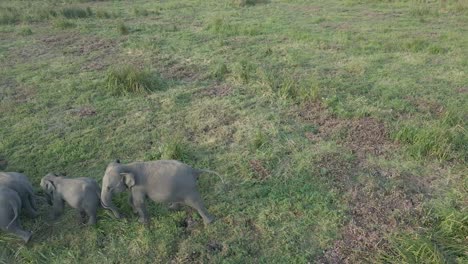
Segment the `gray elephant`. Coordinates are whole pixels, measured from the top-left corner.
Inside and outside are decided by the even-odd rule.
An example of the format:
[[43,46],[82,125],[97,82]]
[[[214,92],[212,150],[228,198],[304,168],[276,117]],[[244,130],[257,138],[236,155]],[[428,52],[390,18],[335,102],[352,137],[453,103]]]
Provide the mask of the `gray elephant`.
[[175,160],[164,160],[145,162],[137,162],[126,164],[121,164],[118,160],[109,164],[104,175],[102,184],[101,199],[103,207],[112,211],[117,218],[120,218],[120,214],[112,202],[112,194],[122,192],[128,188],[131,192],[129,199],[133,212],[139,214],[139,221],[145,223],[149,221],[145,206],[145,200],[147,197],[156,202],[163,202],[174,203],[174,206],[184,204],[196,209],[203,219],[205,224],[209,224],[214,220],[213,216],[209,214],[204,205],[200,195],[196,187],[196,182],[199,175],[204,172],[213,173],[219,176],[216,172],[207,170],[195,169],[185,164]]
[[23,239],[26,243],[30,240],[32,233],[28,231],[23,230],[20,223],[19,217],[20,211],[22,206],[21,199],[17,192],[9,188],[4,186],[0,186],[0,229],[6,232],[14,234],[19,237]]
[[15,172],[0,172],[0,186],[8,187],[8,188],[12,189],[17,192],[21,199],[23,209],[24,209],[27,215],[33,218],[38,216],[36,202],[35,200],[33,188],[28,178],[23,174]]
[[52,218],[55,219],[63,212],[64,202],[66,202],[73,208],[77,209],[80,214],[81,220],[84,224],[87,215],[89,219],[87,224],[91,225],[95,225],[97,221],[96,215],[98,207],[100,206],[100,189],[98,184],[94,179],[82,177],[80,178],[69,178],[50,173],[42,178],[40,185],[45,192],[47,197],[48,203],[53,206]]

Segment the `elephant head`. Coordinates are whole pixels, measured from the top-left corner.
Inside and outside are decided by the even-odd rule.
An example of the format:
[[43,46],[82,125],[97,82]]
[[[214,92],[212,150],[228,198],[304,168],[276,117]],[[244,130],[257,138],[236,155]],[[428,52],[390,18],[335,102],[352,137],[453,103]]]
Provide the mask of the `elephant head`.
[[57,176],[57,175],[53,173],[49,173],[41,179],[40,187],[41,185],[41,187],[44,191],[45,192],[48,204],[51,205],[53,204],[52,199],[53,201],[53,196],[56,189],[56,185],[55,185],[54,181]]
[[120,214],[118,213],[117,209],[112,202],[112,195],[115,193],[120,193],[131,187],[135,186],[135,178],[133,173],[128,170],[125,165],[121,164],[119,160],[116,160],[108,165],[106,169],[105,174],[102,181],[102,185],[101,198],[102,206],[106,209],[110,209],[114,214],[116,218],[121,218]]

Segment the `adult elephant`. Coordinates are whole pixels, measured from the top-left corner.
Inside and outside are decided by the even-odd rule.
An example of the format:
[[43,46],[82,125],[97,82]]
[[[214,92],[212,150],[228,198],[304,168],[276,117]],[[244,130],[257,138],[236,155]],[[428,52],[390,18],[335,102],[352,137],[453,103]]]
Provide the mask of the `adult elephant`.
[[163,160],[144,162],[137,162],[126,164],[121,164],[118,160],[108,165],[102,181],[101,201],[104,208],[110,209],[117,218],[121,217],[117,209],[112,202],[112,194],[123,192],[126,188],[131,191],[129,199],[133,212],[139,214],[139,221],[145,223],[149,221],[145,205],[146,196],[155,202],[164,202],[173,203],[177,205],[184,204],[196,209],[203,219],[205,224],[209,224],[214,220],[213,216],[209,214],[204,205],[200,195],[196,187],[196,182],[199,175],[204,172],[214,173],[219,176],[216,172],[205,170],[195,169],[185,164],[175,160]]
[[36,201],[35,201],[33,188],[28,178],[23,174],[16,172],[0,172],[0,185],[11,189],[17,192],[20,197],[22,206],[25,211],[27,215],[33,218],[38,215]]

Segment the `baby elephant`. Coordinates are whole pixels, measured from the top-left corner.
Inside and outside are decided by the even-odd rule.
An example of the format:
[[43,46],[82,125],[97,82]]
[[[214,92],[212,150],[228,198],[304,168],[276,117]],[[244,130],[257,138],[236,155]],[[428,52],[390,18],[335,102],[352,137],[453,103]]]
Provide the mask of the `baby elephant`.
[[31,237],[31,232],[23,230],[20,223],[19,218],[20,211],[22,206],[21,199],[17,192],[12,189],[2,186],[0,186],[0,229],[6,232],[12,233],[21,238],[27,243]]
[[94,179],[82,177],[80,178],[69,178],[50,173],[42,178],[40,185],[45,192],[47,197],[48,203],[53,206],[53,219],[55,219],[63,212],[64,200],[72,207],[78,210],[80,214],[82,223],[84,223],[86,215],[89,217],[88,224],[91,225],[95,225],[97,220],[96,215],[97,209],[100,205],[100,187]]

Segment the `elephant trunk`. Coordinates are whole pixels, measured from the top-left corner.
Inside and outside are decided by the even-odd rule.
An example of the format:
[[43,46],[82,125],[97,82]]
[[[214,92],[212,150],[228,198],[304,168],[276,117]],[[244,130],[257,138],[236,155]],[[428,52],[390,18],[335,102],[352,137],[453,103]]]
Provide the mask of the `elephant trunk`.
[[111,210],[115,217],[117,218],[121,218],[121,216],[114,204],[113,206],[112,200],[112,196],[111,192],[108,192],[103,189],[101,193],[101,204],[104,209],[106,209]]

